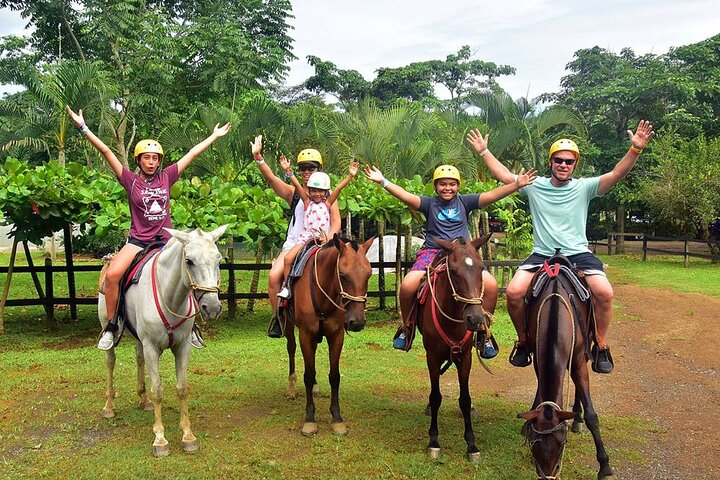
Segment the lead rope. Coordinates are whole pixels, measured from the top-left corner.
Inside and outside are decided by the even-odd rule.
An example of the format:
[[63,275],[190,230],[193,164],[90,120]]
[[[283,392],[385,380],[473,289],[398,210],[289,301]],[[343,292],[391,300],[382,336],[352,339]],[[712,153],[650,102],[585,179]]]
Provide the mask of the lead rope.
[[[576,330],[575,317],[570,306],[563,296],[557,293],[552,293],[544,298],[539,307],[536,322],[536,345],[535,353],[536,357],[539,351],[538,344],[539,336],[537,332],[539,332],[540,315],[543,307],[549,298],[554,296],[558,296],[568,311],[572,320],[572,340],[569,359],[567,367],[568,374],[567,378],[566,399],[565,403],[569,404],[571,369],[574,352]],[[565,450],[563,445],[563,450],[557,470],[557,474],[561,473]],[[543,405],[548,404],[558,407],[558,410],[562,410],[556,403],[547,401],[548,402],[542,402],[536,409]],[[557,478],[557,476],[545,476],[543,472],[543,477],[549,480],[553,480]],[[550,431],[550,433],[558,428],[559,425],[566,424],[563,422]],[[544,432],[536,432],[540,434]]]

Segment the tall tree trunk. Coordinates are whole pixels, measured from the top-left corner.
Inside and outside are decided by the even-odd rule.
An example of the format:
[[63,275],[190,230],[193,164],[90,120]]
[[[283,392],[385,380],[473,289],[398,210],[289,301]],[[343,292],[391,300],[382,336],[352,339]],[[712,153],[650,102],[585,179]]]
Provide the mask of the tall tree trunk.
[[[260,273],[259,269],[253,271],[250,287],[250,293],[257,293]],[[263,253],[262,246],[258,246],[255,257],[255,261],[256,265],[261,264],[263,259]],[[254,312],[254,307],[255,299],[250,297],[247,304],[247,312]]]
[[348,210],[346,214],[346,234],[347,238],[351,240],[353,239],[352,230],[352,215],[349,209]]
[[358,235],[359,239],[363,241],[366,240],[365,235],[365,225],[364,218],[361,217],[359,223],[359,233]]
[[378,250],[378,257],[380,265],[378,276],[378,290],[380,291],[379,304],[380,309],[386,309],[386,304],[384,295],[385,289],[384,258],[384,247],[385,225],[385,218],[378,219],[378,233],[379,237]]
[[[621,234],[625,232],[625,206],[619,205],[616,210],[616,219],[617,233]],[[621,254],[625,253],[624,246],[624,236],[619,234],[616,238],[616,253]]]

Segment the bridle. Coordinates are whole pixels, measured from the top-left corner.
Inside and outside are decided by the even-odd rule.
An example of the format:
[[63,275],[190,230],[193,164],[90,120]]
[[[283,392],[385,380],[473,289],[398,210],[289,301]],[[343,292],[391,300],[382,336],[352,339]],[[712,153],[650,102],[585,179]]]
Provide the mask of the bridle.
[[[188,295],[190,302],[188,313],[184,315],[179,314],[170,309],[164,300],[157,286],[157,276],[156,272],[157,262],[162,250],[153,259],[151,271],[151,280],[153,295],[157,311],[165,327],[169,337],[169,343],[168,348],[173,346],[174,338],[174,331],[184,324],[187,320],[201,314],[199,303],[203,295],[209,292],[215,292],[219,294],[220,290],[220,275],[216,286],[199,285],[194,279],[187,265],[184,249],[182,251],[182,258],[183,270],[187,276],[191,291]],[[179,319],[177,323],[171,324],[165,315],[164,310],[168,312]],[[197,291],[203,292],[198,296]]]
[[[339,251],[335,261],[335,276],[337,280],[339,290],[337,301],[332,298],[323,288],[318,277],[318,260],[319,250],[313,256],[313,278],[310,284],[311,287],[310,294],[314,309],[321,322],[332,310],[322,312],[318,307],[312,287],[316,286],[322,293],[327,300],[337,309],[344,312],[349,304],[353,302],[362,303],[366,303],[367,299],[367,293],[359,296],[350,294],[345,291],[339,269],[339,264],[341,252]],[[348,319],[346,319],[345,329],[348,330]]]
[[[448,257],[446,254],[433,268],[430,264],[426,267],[428,288],[429,288],[434,305],[445,318],[457,323],[464,323],[464,319],[458,319],[450,316],[442,310],[437,300],[435,290],[434,279],[436,279],[438,272],[445,270],[448,282],[450,286],[453,298],[456,302],[473,305],[482,305],[484,296],[485,286],[484,281],[481,274],[481,289],[479,297],[465,297],[458,294],[451,278],[449,265],[447,263]],[[483,308],[483,314],[489,315]]]
[[[557,462],[550,475],[545,474],[533,455],[533,462],[538,474],[538,480],[557,480],[562,468],[562,463],[564,455],[565,446],[567,442],[567,425],[566,421],[561,421],[555,426],[551,428],[543,430],[538,430],[530,423],[528,423],[529,430],[526,433],[526,439],[531,451],[534,444],[542,440],[542,438],[553,434],[557,431],[565,430],[565,437],[562,443],[560,459]],[[554,402],[550,401],[546,401],[539,404],[534,410],[540,411],[544,406],[548,405],[557,411],[562,411],[561,407]]]

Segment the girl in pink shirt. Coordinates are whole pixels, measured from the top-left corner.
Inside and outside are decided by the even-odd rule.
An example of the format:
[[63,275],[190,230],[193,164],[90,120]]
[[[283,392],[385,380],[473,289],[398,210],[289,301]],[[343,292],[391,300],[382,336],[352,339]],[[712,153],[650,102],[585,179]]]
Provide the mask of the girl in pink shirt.
[[[67,112],[80,131],[103,156],[127,192],[130,205],[131,220],[130,237],[127,242],[113,258],[105,273],[105,296],[108,322],[97,347],[107,351],[115,345],[114,334],[117,330],[116,310],[121,278],[137,253],[152,242],[166,242],[170,236],[162,227],[172,227],[169,211],[169,190],[190,162],[211,145],[214,141],[228,133],[231,127],[229,123],[221,127],[218,123],[210,136],[195,146],[178,161],[165,169],[161,169],[164,152],[160,144],[154,140],[142,140],[136,145],[133,156],[139,171],[135,173],[124,167],[113,152],[86,126],[81,109],[75,112],[67,105]],[[194,331],[193,346],[201,348],[202,343]]]

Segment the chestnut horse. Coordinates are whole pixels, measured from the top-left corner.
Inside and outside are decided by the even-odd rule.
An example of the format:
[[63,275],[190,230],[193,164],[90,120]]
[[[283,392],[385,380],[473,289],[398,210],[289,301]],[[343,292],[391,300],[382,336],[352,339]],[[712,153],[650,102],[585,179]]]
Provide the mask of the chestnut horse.
[[[438,239],[434,240],[443,249],[428,268],[427,297],[417,305],[418,325],[422,334],[431,386],[429,405],[431,419],[427,452],[430,458],[438,458],[440,454],[440,444],[438,440],[438,414],[442,399],[439,380],[442,373],[453,363],[457,367],[460,390],[459,404],[464,420],[464,438],[467,444],[467,458],[476,463],[480,457],[471,422],[471,399],[469,391],[469,379],[472,363],[473,332],[486,332],[491,322],[491,317],[484,307],[484,283],[482,277],[484,264],[477,250],[487,242],[491,233],[472,241],[457,237],[453,242]],[[494,310],[493,304],[489,310]]]
[[[590,357],[588,345],[593,339],[591,295],[583,279],[577,276],[571,263],[558,252],[535,274],[526,298],[528,303],[527,336],[538,384],[532,410],[517,415],[526,420],[522,430],[530,446],[538,479],[556,479],[560,473],[565,444],[567,440],[567,420],[573,419],[572,430],[577,433],[583,421],[581,417],[584,409],[584,421],[592,434],[596,449],[596,457],[600,465],[598,480],[613,474],[601,437],[598,417],[592,404],[587,363]],[[563,393],[567,370],[575,386],[573,412],[564,410]]]
[[306,411],[301,433],[307,436],[317,434],[318,426],[315,417],[313,389],[316,385],[315,355],[317,347],[324,337],[328,341],[330,364],[330,369],[328,377],[331,388],[331,427],[334,433],[340,435],[345,434],[347,430],[340,412],[339,401],[340,372],[339,362],[344,340],[345,331],[361,331],[365,325],[365,306],[368,284],[372,272],[366,254],[374,238],[360,245],[353,241],[343,241],[337,234],[327,243],[318,249],[309,260],[302,275],[294,281],[292,304],[281,312],[280,319],[287,341],[287,349],[289,360],[289,374],[288,397],[295,398],[296,394],[295,354],[296,346],[294,326],[298,327],[300,345],[305,365],[304,380],[306,392]]

